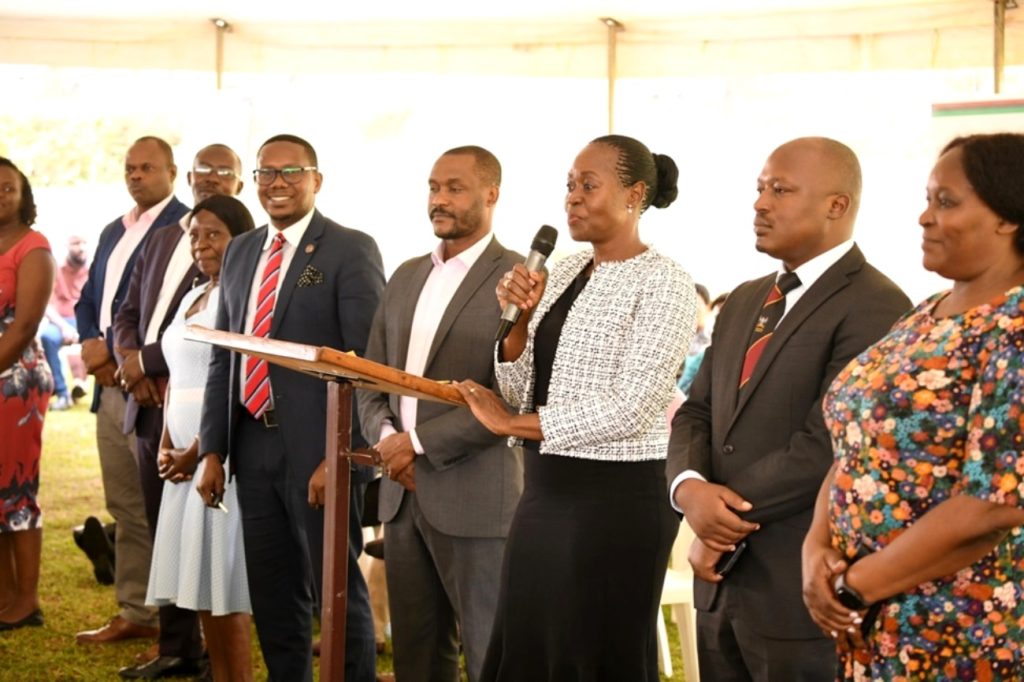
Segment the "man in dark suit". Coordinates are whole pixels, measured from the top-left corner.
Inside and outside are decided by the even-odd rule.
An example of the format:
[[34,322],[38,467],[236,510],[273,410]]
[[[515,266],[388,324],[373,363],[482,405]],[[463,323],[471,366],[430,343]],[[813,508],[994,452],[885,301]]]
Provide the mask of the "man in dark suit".
[[136,204],[125,216],[110,223],[101,233],[88,277],[76,308],[76,320],[82,344],[82,360],[97,381],[92,410],[97,413],[97,441],[107,509],[117,524],[116,541],[115,589],[120,613],[99,629],[78,633],[76,638],[79,643],[102,643],[137,637],[155,637],[157,633],[156,611],[145,604],[152,545],[145,513],[136,458],[134,436],[123,432],[126,399],[115,378],[117,364],[114,356],[113,321],[125,298],[134,264],[148,237],[159,228],[176,223],[189,209],[172,195],[176,171],[170,146],[158,137],[142,137],[128,151],[125,163],[126,185]]
[[[191,211],[177,223],[155,231],[147,241],[136,262],[125,299],[115,319],[115,352],[121,363],[116,377],[129,395],[125,413],[124,433],[136,435],[139,471],[150,534],[155,536],[164,482],[158,469],[157,457],[163,425],[163,398],[169,373],[160,342],[164,331],[174,318],[182,299],[201,274],[194,263],[190,242],[187,235]],[[160,630],[159,647],[148,660],[120,671],[121,676],[128,679],[155,679],[172,675],[198,673],[202,647],[197,613],[170,604],[159,608]],[[225,145],[213,144],[199,151],[187,176],[195,204],[215,194],[236,196],[242,189],[241,163],[236,153]],[[194,469],[198,447],[188,451],[168,474],[187,473]]]
[[[695,574],[699,663],[704,680],[834,680],[836,647],[812,622],[801,599],[801,545],[808,528],[817,491],[834,458],[821,413],[821,398],[836,374],[851,359],[884,334],[911,303],[899,288],[867,262],[851,238],[861,190],[860,164],[848,146],[826,138],[801,138],[782,145],[771,154],[759,178],[754,222],[757,249],[781,261],[782,272],[742,284],[729,296],[716,321],[712,340],[687,400],[674,417],[667,464],[671,498],[698,536],[689,555]],[[723,555],[744,543],[731,569],[722,577]],[[772,309],[781,304],[782,319],[773,328]]]
[[[405,682],[459,680],[459,638],[464,648],[470,682],[478,680],[495,615],[505,538],[522,490],[522,452],[507,446],[507,439],[493,436],[464,408],[362,390],[358,396],[364,435],[376,442],[388,477],[381,481],[379,517],[385,524],[385,561],[391,617],[396,678]],[[391,277],[372,327],[366,358],[434,379],[471,378],[484,385],[493,386],[493,330],[501,313],[494,293],[501,276],[524,258],[500,245],[491,235],[492,214],[499,195],[501,171],[497,158],[483,148],[471,146],[448,150],[435,162],[429,178],[428,213],[440,243],[432,253],[405,262]]]
[[[199,453],[210,459],[197,488],[210,505],[223,491],[223,461],[228,458],[237,481],[251,599],[258,636],[271,679],[292,682],[312,679],[312,618],[320,600],[323,554],[326,387],[320,379],[214,348],[204,402]],[[233,239],[224,255],[217,329],[352,351],[363,356],[372,319],[385,283],[380,253],[372,237],[330,221],[313,208],[322,181],[315,152],[308,142],[292,135],[277,135],[260,148],[255,176],[259,198],[271,224]],[[367,590],[356,560],[362,548],[360,514],[365,486],[372,476],[368,467],[354,470],[350,510],[350,533],[345,671],[347,682],[374,682],[375,643]],[[353,428],[353,446],[365,446],[357,428]]]

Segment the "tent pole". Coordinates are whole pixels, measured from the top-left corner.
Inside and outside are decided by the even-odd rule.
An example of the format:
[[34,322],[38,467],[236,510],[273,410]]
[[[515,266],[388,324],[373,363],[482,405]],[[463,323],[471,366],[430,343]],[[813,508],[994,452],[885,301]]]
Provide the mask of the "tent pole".
[[624,25],[611,17],[603,17],[599,19],[607,27],[607,82],[608,86],[607,103],[608,131],[610,135],[614,130],[615,89],[617,70],[617,34],[625,30]]
[[1004,71],[1005,53],[1005,26],[1006,0],[994,0],[994,94],[1001,94],[1002,83]]
[[224,34],[231,30],[230,24],[225,20],[221,18],[214,18],[210,20],[216,28],[215,57],[216,81],[216,88],[219,92],[222,88],[224,41]]

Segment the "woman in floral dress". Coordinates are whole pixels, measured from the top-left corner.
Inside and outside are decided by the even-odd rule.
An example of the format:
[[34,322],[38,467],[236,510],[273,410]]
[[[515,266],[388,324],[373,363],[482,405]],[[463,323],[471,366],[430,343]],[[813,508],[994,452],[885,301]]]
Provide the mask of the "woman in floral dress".
[[41,513],[37,502],[43,420],[53,388],[53,379],[36,335],[52,290],[55,268],[47,239],[31,228],[37,214],[29,181],[8,159],[0,156],[0,504],[0,631],[43,624],[37,591],[41,553]]
[[1019,680],[1024,674],[1024,538],[1019,527],[1024,519],[1024,135],[1004,134],[957,138],[944,149],[927,184],[927,206],[920,218],[924,267],[954,281],[952,289],[930,297],[899,321],[886,337],[860,355],[838,375],[825,400],[824,410],[836,453],[835,464],[822,489],[804,549],[804,598],[816,622],[836,639],[840,650],[840,680]]

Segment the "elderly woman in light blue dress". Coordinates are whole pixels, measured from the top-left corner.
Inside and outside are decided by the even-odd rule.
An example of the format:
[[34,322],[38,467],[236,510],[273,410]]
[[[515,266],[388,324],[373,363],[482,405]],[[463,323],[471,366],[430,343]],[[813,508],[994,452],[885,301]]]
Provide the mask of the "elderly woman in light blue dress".
[[218,305],[217,289],[222,257],[231,238],[254,228],[252,216],[240,201],[228,196],[212,196],[197,204],[191,215],[188,236],[197,267],[210,281],[188,292],[161,341],[170,372],[163,433],[158,464],[165,482],[153,551],[147,603],[159,606],[174,604],[200,613],[214,680],[251,681],[250,606],[241,527],[241,517],[234,485],[227,485],[220,509],[207,507],[188,481],[201,475],[205,461],[196,465],[201,409],[211,350],[210,345],[185,339],[185,325],[214,326]]

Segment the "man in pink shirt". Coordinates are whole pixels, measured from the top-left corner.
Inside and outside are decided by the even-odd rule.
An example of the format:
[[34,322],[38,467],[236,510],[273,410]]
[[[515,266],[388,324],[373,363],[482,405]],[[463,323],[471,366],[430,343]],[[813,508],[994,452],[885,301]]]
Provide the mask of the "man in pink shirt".
[[92,409],[97,415],[97,441],[107,509],[117,524],[114,584],[120,612],[99,629],[77,633],[76,638],[79,643],[99,644],[132,638],[155,638],[158,630],[156,609],[145,605],[152,546],[143,500],[138,468],[134,433],[123,433],[126,397],[114,377],[118,367],[114,356],[112,323],[127,293],[136,257],[152,230],[177,222],[189,209],[172,195],[176,169],[171,148],[164,140],[149,136],[138,139],[129,149],[125,161],[125,182],[135,204],[125,215],[114,220],[102,230],[81,298],[75,308],[83,362],[96,381]]
[[54,394],[55,398],[49,410],[65,410],[72,406],[72,397],[69,391],[65,374],[59,354],[61,347],[78,342],[78,335],[74,307],[81,295],[81,291],[88,277],[86,239],[78,235],[72,235],[68,241],[67,254],[65,261],[56,272],[54,287],[50,302],[45,313],[45,320],[40,329],[40,339],[49,365],[53,374],[55,386]]

